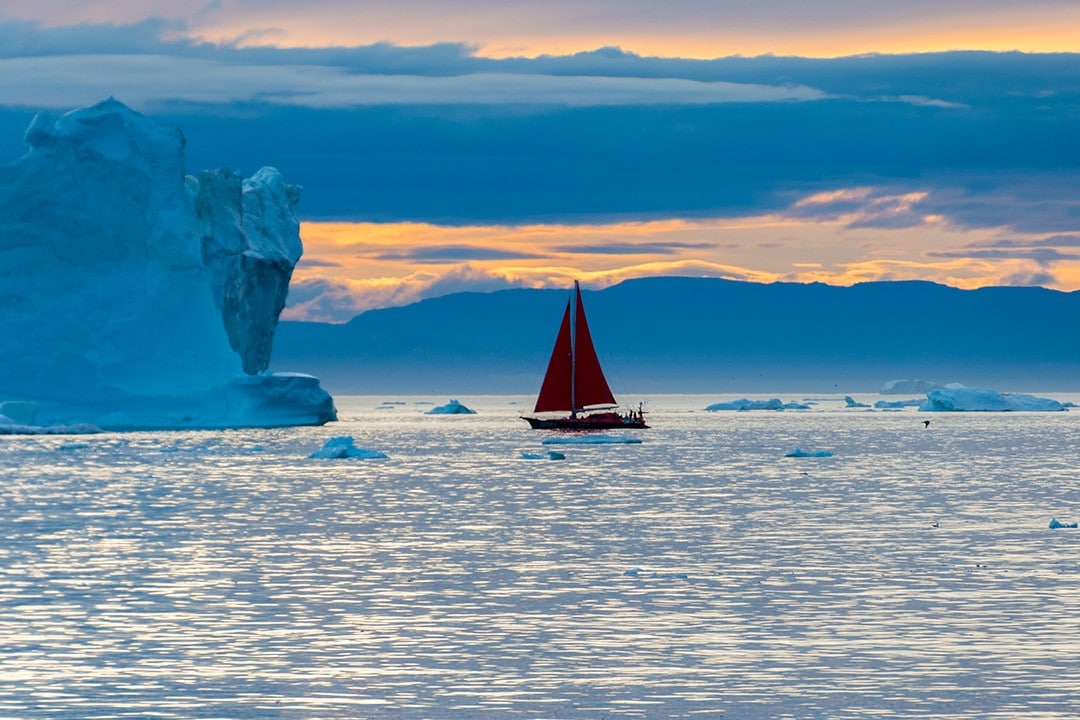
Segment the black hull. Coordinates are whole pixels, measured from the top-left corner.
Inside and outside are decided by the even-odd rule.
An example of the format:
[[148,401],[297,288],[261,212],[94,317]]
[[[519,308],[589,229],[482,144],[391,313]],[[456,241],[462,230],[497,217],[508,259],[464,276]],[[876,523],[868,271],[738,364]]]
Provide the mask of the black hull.
[[582,431],[621,429],[645,429],[649,427],[643,420],[637,417],[628,419],[622,416],[614,415],[595,417],[586,416],[575,418],[539,418],[523,416],[533,429]]

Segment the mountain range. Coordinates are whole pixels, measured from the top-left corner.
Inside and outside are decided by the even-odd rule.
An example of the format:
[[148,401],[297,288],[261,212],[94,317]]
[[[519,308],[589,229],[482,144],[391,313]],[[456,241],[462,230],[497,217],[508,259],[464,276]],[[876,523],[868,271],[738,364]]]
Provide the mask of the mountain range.
[[[870,282],[847,287],[789,283],[762,284],[711,278],[662,277],[630,280],[600,291],[583,291],[583,300],[599,355],[616,396],[666,392],[749,393],[792,391],[873,392],[889,379],[914,378],[996,388],[1003,391],[1080,390],[1080,294],[1035,287],[991,287],[967,291],[924,281]],[[318,376],[336,394],[530,394],[539,387],[570,291],[513,289],[487,293],[460,293],[361,314],[343,325],[282,321],[275,337],[273,369],[306,372]]]

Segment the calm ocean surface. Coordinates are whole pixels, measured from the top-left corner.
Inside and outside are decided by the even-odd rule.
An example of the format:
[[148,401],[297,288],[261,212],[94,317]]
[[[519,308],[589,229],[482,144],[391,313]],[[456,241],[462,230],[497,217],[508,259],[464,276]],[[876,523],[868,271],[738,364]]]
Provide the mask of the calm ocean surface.
[[[1020,414],[847,410],[838,396],[822,396],[810,411],[706,413],[704,406],[733,396],[657,396],[647,399],[653,430],[622,432],[644,438],[640,445],[546,447],[517,415],[529,409],[530,398],[460,397],[476,416],[426,416],[424,411],[448,398],[338,398],[341,422],[321,428],[0,438],[0,718],[419,718],[483,720],[501,718],[1060,718],[1080,715],[1080,529],[1048,530],[1049,520],[1080,521],[1080,412]],[[337,434],[389,455],[388,460],[311,460],[308,455]],[[829,458],[784,458],[794,448],[833,451]],[[521,459],[550,449],[566,453],[563,461]]]

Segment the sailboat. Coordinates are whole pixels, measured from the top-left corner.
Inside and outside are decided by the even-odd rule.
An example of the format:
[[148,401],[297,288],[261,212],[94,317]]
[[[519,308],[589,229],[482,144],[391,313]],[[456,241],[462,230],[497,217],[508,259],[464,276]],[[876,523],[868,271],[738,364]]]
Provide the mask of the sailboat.
[[621,413],[614,411],[617,405],[600,365],[589,330],[582,302],[579,284],[575,279],[573,293],[566,307],[547,369],[533,413],[570,413],[561,417],[522,416],[535,429],[588,430],[646,428],[643,409]]

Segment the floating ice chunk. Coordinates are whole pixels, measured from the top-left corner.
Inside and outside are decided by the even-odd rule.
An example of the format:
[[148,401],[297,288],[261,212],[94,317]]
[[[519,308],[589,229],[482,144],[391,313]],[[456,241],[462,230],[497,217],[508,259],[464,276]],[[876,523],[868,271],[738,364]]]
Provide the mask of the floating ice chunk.
[[936,383],[919,379],[895,379],[887,382],[880,388],[879,393],[884,395],[891,394],[925,394],[942,386]]
[[521,455],[522,459],[535,460],[541,460],[545,459],[556,460],[564,460],[565,456],[563,453],[555,451],[549,451],[546,455],[544,454],[524,452]]
[[1069,523],[1063,523],[1055,518],[1052,518],[1049,523],[1049,528],[1052,529],[1070,528],[1074,529],[1080,527],[1080,523],[1075,522]]
[[309,457],[315,459],[384,459],[389,457],[383,453],[355,446],[353,436],[337,436],[326,441],[321,449],[313,453]]
[[927,395],[927,399],[919,407],[919,411],[940,412],[1000,412],[1023,411],[1062,411],[1066,409],[1059,401],[1024,394],[1000,393],[991,389],[956,386],[931,390]]
[[559,435],[550,437],[543,440],[543,444],[637,444],[642,443],[642,439],[635,437],[598,434],[587,434],[583,435]]
[[704,409],[711,412],[720,411],[734,411],[767,410],[775,411],[786,410],[806,410],[811,409],[809,404],[794,402],[783,403],[780,399],[774,398],[767,400],[751,400],[744,398],[738,400],[714,403]]
[[866,408],[871,407],[867,404],[861,403],[854,400],[851,396],[848,395],[844,397],[847,408]]
[[799,448],[795,448],[794,450],[786,454],[785,457],[800,458],[815,458],[832,457],[833,453],[830,451],[804,451]]
[[874,407],[878,409],[900,409],[906,407],[919,407],[924,401],[920,399],[908,399],[910,400],[889,401],[879,400],[874,403]]
[[425,413],[429,415],[456,414],[476,414],[475,411],[465,406],[455,399],[451,399],[447,404],[435,407]]
[[774,410],[781,410],[785,407],[780,399],[776,398],[765,400],[751,400],[744,398],[738,400],[714,403],[704,409],[711,412],[720,411]]

